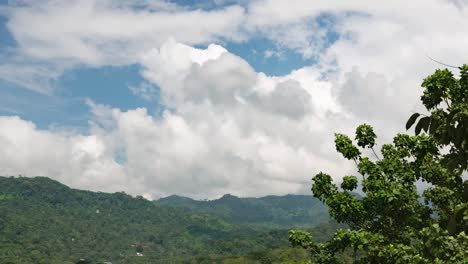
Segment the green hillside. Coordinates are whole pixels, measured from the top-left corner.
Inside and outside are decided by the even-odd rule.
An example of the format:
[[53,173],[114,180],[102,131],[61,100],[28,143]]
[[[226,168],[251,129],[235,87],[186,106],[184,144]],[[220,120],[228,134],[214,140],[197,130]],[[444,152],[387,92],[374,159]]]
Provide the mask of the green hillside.
[[[274,229],[266,231],[243,225],[239,225],[211,215],[189,212],[185,209],[163,206],[140,197],[134,198],[124,193],[105,193],[76,190],[45,177],[27,178],[0,177],[0,263],[79,263],[81,258],[83,263],[102,263],[106,262],[119,263],[282,263],[290,260],[307,258],[307,254],[304,250],[290,249],[286,229]],[[318,239],[324,239],[337,227],[330,224],[311,230]],[[227,196],[217,202],[228,200],[237,198]]]
[[274,196],[268,196],[260,198],[241,198],[227,194],[219,199],[207,201],[201,201],[175,195],[159,199],[155,203],[159,205],[172,207],[189,209],[191,212],[208,214],[217,216],[228,222],[258,227],[271,228],[292,228],[317,226],[329,222],[330,220],[327,207],[317,199],[310,195],[296,195]]

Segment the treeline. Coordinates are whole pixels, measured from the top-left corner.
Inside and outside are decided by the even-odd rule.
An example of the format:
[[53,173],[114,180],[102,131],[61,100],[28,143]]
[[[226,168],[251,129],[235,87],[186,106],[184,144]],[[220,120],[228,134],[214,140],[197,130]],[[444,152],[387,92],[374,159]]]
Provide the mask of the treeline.
[[[45,177],[28,178],[22,177],[0,177],[0,263],[102,263],[106,262],[119,263],[289,263],[298,263],[308,259],[308,252],[301,249],[294,249],[289,246],[286,229],[261,229],[244,225],[234,224],[212,215],[189,212],[185,209],[162,206],[146,200],[140,197],[134,198],[124,193],[104,193],[76,190]],[[331,223],[311,231],[319,238],[325,239],[337,228]]]
[[258,198],[240,198],[226,193],[222,198],[207,201],[195,200],[185,197],[175,195],[157,200],[155,203],[159,205],[187,209],[194,213],[202,213],[216,216],[228,222],[269,229],[283,229],[315,226],[328,223],[330,220],[328,213],[328,208],[318,199],[310,195],[299,195],[269,196]]

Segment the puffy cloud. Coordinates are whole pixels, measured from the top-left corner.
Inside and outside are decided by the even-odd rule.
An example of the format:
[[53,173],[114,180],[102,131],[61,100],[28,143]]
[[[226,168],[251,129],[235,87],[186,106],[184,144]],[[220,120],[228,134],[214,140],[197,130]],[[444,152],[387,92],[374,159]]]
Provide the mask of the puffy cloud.
[[[296,50],[307,57],[318,57],[320,61],[318,65],[325,68],[330,67],[341,74],[340,79],[344,80],[343,76],[357,66],[365,74],[372,72],[385,75],[391,83],[394,78],[419,80],[439,65],[434,65],[425,54],[453,65],[460,65],[468,59],[464,54],[464,48],[468,43],[468,30],[463,25],[468,23],[468,7],[466,1],[426,0],[407,1],[399,0],[376,4],[369,0],[347,1],[314,1],[313,4],[305,0],[282,1],[278,0],[261,0],[252,2],[247,8],[247,27],[253,32],[261,31],[267,37],[279,44]],[[338,38],[335,42],[326,35],[332,31]]]
[[[105,190],[123,190],[136,194],[148,193],[155,197],[176,193],[202,198],[218,196],[227,192],[242,195],[257,195],[308,191],[310,177],[321,169],[338,176],[351,172],[352,165],[343,161],[333,148],[333,132],[352,133],[355,126],[363,122],[374,124],[383,141],[402,129],[405,119],[418,108],[419,84],[422,78],[440,66],[430,62],[426,54],[455,66],[467,61],[463,54],[468,42],[466,1],[419,0],[411,1],[390,1],[377,5],[371,1],[292,1],[265,0],[244,3],[244,8],[237,5],[206,10],[191,10],[175,5],[149,7],[145,0],[146,9],[134,9],[135,2],[125,6],[115,1],[87,1],[83,4],[55,1],[39,5],[32,2],[7,11],[8,25],[18,43],[18,53],[54,64],[114,65],[137,63],[142,66],[142,76],[150,83],[161,88],[160,99],[167,109],[162,116],[152,117],[145,109],[121,110],[89,102],[93,117],[88,135],[52,130],[39,130],[31,123],[15,117],[0,117],[0,166],[3,174],[43,174],[52,176],[75,187]],[[214,44],[202,50],[190,46],[226,40],[243,40],[254,36],[267,37],[278,46],[274,50],[292,49],[314,60],[314,65],[295,70],[284,76],[270,76],[256,71],[243,59]],[[60,68],[44,66],[44,71],[36,67],[26,68],[32,77],[25,85],[35,83],[40,75],[60,76]],[[0,77],[24,82],[9,66],[25,63],[22,59],[19,64],[10,64],[0,67]],[[134,92],[144,97],[150,88],[134,87]],[[330,42],[329,35],[332,31],[338,37]]]
[[255,97],[254,100],[254,104],[259,107],[268,111],[286,116],[293,119],[301,118],[307,114],[311,111],[311,97],[309,93],[304,89],[300,85],[297,81],[289,80],[278,84],[273,91],[269,94],[265,96]]
[[[307,192],[310,175],[320,169],[328,169],[344,173],[348,167],[334,168],[339,156],[332,154],[332,132],[338,125],[323,122],[325,117],[315,110],[313,93],[314,87],[303,88],[302,83],[310,82],[314,75],[303,78],[297,73],[280,77],[270,77],[256,72],[243,60],[218,46],[211,46],[206,49],[196,49],[170,40],[158,50],[154,50],[141,61],[146,67],[144,75],[161,88],[161,99],[173,109],[165,111],[161,117],[153,117],[143,108],[123,112],[118,109],[88,101],[93,117],[91,121],[89,135],[37,129],[33,124],[15,117],[3,117],[0,127],[3,132],[0,136],[2,148],[1,153],[2,173],[11,174],[21,173],[49,175],[75,187],[113,191],[123,190],[135,194],[146,193],[156,197],[177,193],[199,198],[214,197],[227,193],[249,196],[282,193]],[[321,108],[333,112],[334,105],[327,105],[322,102]],[[344,124],[343,119],[339,117],[336,123]]]
[[13,116],[9,117],[2,116],[0,120],[0,144],[3,148],[0,152],[0,165],[2,169],[2,175],[14,175],[21,174],[29,176],[38,175],[50,176],[73,186],[89,189],[108,191],[122,189],[132,183],[132,179],[126,178],[122,167],[115,163],[109,154],[110,150],[104,143],[101,138],[95,135],[71,135],[63,131],[51,131],[39,130],[32,123]]
[[313,73],[309,77],[297,72],[290,76],[276,77],[269,77],[261,73],[257,73],[250,65],[241,58],[230,53],[218,45],[210,45],[206,50],[196,49],[173,41],[169,41],[159,49],[155,49],[143,58],[142,65],[145,65],[142,75],[162,88],[162,103],[171,107],[176,107],[179,112],[183,110],[185,104],[199,104],[208,103],[214,106],[224,108],[241,106],[246,108],[251,107],[268,112],[274,113],[292,118],[300,118],[314,109],[312,103],[320,101],[331,104],[324,107],[332,107],[333,101],[329,90],[320,91],[320,89],[316,89],[321,98],[312,99],[310,93],[315,89],[311,87],[307,89],[300,83],[314,78]]
[[[178,175],[194,175],[192,180],[201,181],[212,182],[214,186],[218,181],[222,183],[215,193],[219,194],[226,192],[255,195],[272,192],[291,192],[305,189],[304,181],[311,170],[316,170],[316,164],[332,167],[332,162],[320,157],[321,136],[313,137],[314,133],[321,134],[325,130],[331,134],[330,127],[323,125],[313,126],[310,122],[320,122],[322,116],[315,114],[336,110],[330,91],[317,81],[317,85],[305,89],[301,83],[311,83],[315,77],[312,69],[308,69],[310,76],[299,71],[284,77],[270,77],[256,72],[242,59],[214,45],[202,50],[169,41],[158,50],[154,50],[144,58],[142,64],[146,67],[142,74],[161,88],[161,101],[176,111],[164,115],[163,122],[177,117],[181,125],[178,129],[184,132],[188,129],[191,140],[187,143],[189,150],[194,147],[190,142],[203,142],[197,145],[198,151],[189,160],[193,162],[193,167],[184,167],[182,162],[173,161],[161,164],[178,164],[177,170],[189,170],[173,174]],[[165,143],[175,140],[178,136],[163,139]],[[311,98],[314,91],[325,96]],[[179,153],[173,158],[181,159],[185,154]],[[267,185],[261,186],[266,181],[272,181]],[[321,101],[316,108],[313,103]]]
[[[413,76],[412,85],[436,66],[427,59],[426,54],[457,66],[468,59],[461,56],[468,41],[466,28],[460,25],[467,24],[468,10],[466,1],[442,0],[388,1],[378,5],[368,0],[349,1],[321,0],[312,2],[303,0],[282,1],[278,0],[234,1],[222,1],[210,9],[192,9],[163,1],[147,1],[87,0],[76,3],[68,1],[19,1],[19,5],[12,5],[3,12],[8,19],[7,26],[18,45],[14,50],[14,56],[5,60],[0,71],[0,77],[27,87],[49,91],[51,87],[47,80],[50,75],[59,76],[64,70],[77,65],[95,66],[110,65],[124,65],[139,62],[140,57],[156,46],[157,50],[169,38],[173,38],[182,43],[195,45],[226,41],[241,41],[256,37],[268,38],[276,45],[278,50],[287,49],[295,50],[306,58],[318,59],[320,67],[337,70],[341,75],[340,80],[357,65],[363,74],[370,72],[385,74],[390,83],[397,77],[406,81]],[[18,65],[17,55],[23,58]],[[30,69],[16,74],[19,69]],[[42,63],[42,67],[37,67],[37,62]]]
[[[412,111],[421,111],[419,100],[421,80],[436,69],[444,66],[431,62],[429,56],[452,65],[461,65],[468,60],[464,47],[468,45],[468,30],[463,25],[468,23],[468,7],[466,1],[449,1],[441,0],[421,1],[390,1],[376,5],[371,1],[313,1],[295,0],[291,1],[267,0],[253,1],[247,8],[247,23],[251,31],[261,31],[264,35],[280,45],[296,50],[306,57],[314,57],[318,60],[313,67],[320,75],[319,80],[325,80],[325,86],[331,86],[332,93],[337,99],[337,108],[345,111],[346,115],[357,122],[366,122],[385,128],[384,133],[386,138],[394,132],[403,130],[403,123]],[[335,34],[338,39],[330,41],[329,33]],[[299,32],[302,27],[305,32],[293,37],[294,32]],[[324,22],[326,26],[316,26]]]
[[236,5],[222,7],[209,11],[200,9],[192,10],[164,1],[150,1],[86,0],[77,2],[51,1],[13,1],[6,7],[2,7],[1,12],[8,20],[6,25],[16,43],[14,48],[2,48],[4,59],[0,66],[0,78],[29,89],[45,93],[52,93],[54,86],[52,81],[66,70],[82,66],[100,67],[106,65],[129,65],[137,62],[142,54],[154,47],[158,47],[170,37],[187,44],[204,44],[222,40],[239,40],[243,38],[240,28],[245,16],[245,9]]

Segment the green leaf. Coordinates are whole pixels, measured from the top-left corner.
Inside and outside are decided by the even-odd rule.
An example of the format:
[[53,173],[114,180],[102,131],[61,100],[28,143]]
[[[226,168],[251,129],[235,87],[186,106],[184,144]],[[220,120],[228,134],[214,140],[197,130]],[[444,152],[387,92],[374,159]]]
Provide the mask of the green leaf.
[[423,128],[426,132],[427,131],[430,123],[430,117],[425,117],[421,118],[415,128],[415,132],[417,136],[421,131]]
[[429,133],[432,134],[434,134],[436,131],[438,127],[439,123],[437,119],[431,118]]
[[363,148],[368,147],[368,148],[372,148],[375,144],[376,137],[377,137],[373,130],[372,126],[366,124],[362,124],[357,127],[356,131],[356,135],[357,145]]
[[343,181],[341,185],[342,189],[345,190],[351,191],[357,188],[358,182],[357,177],[355,176],[344,176],[343,179]]
[[406,129],[408,130],[415,122],[420,115],[419,113],[414,113],[408,120],[406,124]]
[[461,148],[461,145],[463,141],[464,137],[463,133],[459,129],[455,129],[453,141],[455,146],[459,148]]

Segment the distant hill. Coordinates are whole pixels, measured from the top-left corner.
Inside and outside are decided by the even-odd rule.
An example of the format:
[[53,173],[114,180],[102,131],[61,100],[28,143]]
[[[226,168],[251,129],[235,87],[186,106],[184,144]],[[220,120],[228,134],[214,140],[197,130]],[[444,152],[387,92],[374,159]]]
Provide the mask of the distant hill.
[[228,222],[266,228],[296,228],[304,227],[308,228],[329,222],[330,220],[327,207],[317,199],[310,195],[299,195],[269,196],[258,198],[240,198],[226,193],[221,199],[206,201],[195,200],[188,198],[175,195],[169,196],[155,201],[156,205],[187,209],[194,213],[202,213],[217,216]]
[[[45,177],[26,178],[0,177],[0,263],[102,263],[106,262],[119,263],[280,263],[284,260],[302,259],[307,256],[305,251],[291,249],[287,240],[287,229],[271,229],[267,231],[236,223],[247,223],[252,219],[253,223],[269,223],[282,225],[294,218],[294,212],[301,219],[308,198],[291,196],[279,197],[267,197],[259,199],[241,199],[231,196],[226,196],[219,200],[207,202],[198,202],[187,198],[171,197],[155,202],[148,201],[140,197],[134,198],[122,192],[112,194],[86,191],[72,189],[58,182]],[[316,238],[323,239],[337,227],[333,223],[311,230]],[[197,208],[213,204],[218,213],[206,214],[198,213]],[[194,209],[174,208],[167,205],[193,203]],[[249,213],[254,216],[245,218]],[[285,201],[293,202],[289,206]],[[283,212],[288,215],[281,218]]]

